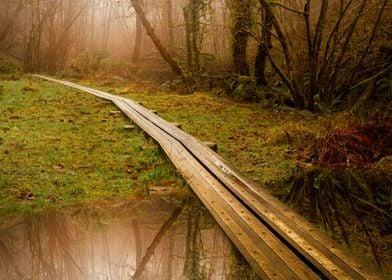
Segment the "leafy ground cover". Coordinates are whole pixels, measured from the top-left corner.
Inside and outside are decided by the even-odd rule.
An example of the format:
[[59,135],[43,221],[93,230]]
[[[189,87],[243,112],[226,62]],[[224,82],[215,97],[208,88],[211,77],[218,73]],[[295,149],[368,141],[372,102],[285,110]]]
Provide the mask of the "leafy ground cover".
[[166,159],[156,144],[146,138],[142,132],[137,129],[131,130],[124,129],[124,125],[130,121],[120,114],[111,114],[111,111],[118,110],[113,105],[95,97],[51,83],[23,78],[19,80],[1,80],[0,107],[0,215],[6,217],[51,207],[55,207],[82,202],[113,198],[122,198],[137,193],[144,193],[152,186],[179,186],[183,183],[172,166]]

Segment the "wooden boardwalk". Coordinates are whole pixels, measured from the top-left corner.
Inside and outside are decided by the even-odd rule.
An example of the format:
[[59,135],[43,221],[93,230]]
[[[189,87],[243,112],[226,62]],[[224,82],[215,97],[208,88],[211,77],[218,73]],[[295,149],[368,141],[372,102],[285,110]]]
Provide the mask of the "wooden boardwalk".
[[204,144],[182,130],[166,121],[136,102],[128,99],[68,82],[37,75],[36,77],[65,85],[113,102],[120,109],[136,124],[154,139],[161,147],[191,187],[225,232],[262,279],[383,279],[378,274],[364,267],[341,247],[323,235],[313,226],[258,186],[243,177],[223,159]]

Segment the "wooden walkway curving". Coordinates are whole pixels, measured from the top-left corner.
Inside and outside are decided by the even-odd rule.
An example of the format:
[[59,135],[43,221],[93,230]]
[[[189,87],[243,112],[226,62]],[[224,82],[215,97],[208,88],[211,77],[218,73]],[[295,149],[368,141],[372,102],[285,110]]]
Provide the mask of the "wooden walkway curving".
[[134,101],[72,83],[38,75],[33,76],[65,85],[113,102],[119,108],[136,124],[154,139],[161,147],[218,223],[262,279],[383,279],[376,273],[365,269],[361,264],[338,245],[320,233],[309,223],[258,186],[243,177],[217,154],[195,138],[182,130],[166,121]]

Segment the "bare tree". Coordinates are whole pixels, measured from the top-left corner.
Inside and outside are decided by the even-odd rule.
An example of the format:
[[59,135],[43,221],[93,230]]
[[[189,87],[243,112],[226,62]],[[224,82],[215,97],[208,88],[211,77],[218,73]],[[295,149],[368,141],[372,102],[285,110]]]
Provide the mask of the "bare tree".
[[[273,28],[274,43],[280,47],[268,50],[267,55],[272,67],[280,77],[289,90],[295,102],[299,108],[306,109],[313,111],[316,97],[318,104],[330,105],[334,104],[335,100],[344,96],[353,88],[354,80],[358,75],[358,70],[369,53],[378,26],[388,1],[386,0],[374,5],[365,0],[357,1],[350,0],[344,1],[322,0],[324,1],[300,0],[293,2],[288,1],[276,2],[265,0],[259,1],[266,14],[270,16]],[[359,35],[355,32],[369,24],[361,21],[364,16],[370,17],[372,11],[379,9],[372,27],[372,32]],[[369,41],[361,55],[360,49],[352,44],[360,40]],[[288,25],[294,26],[298,29],[294,33]],[[261,37],[260,42],[265,41]]]
[[7,0],[8,1],[3,1],[2,5],[3,5],[2,9],[0,11],[0,50],[5,47],[1,45],[3,44],[3,42],[7,39],[12,31],[15,24],[15,22],[18,18],[20,13],[22,10],[24,6],[24,0],[15,1]]
[[258,85],[263,86],[267,85],[267,80],[265,76],[267,60],[268,58],[268,52],[272,47],[271,35],[272,25],[271,15],[264,10],[263,9],[262,16],[261,39],[259,43],[256,57],[255,62],[255,77]]
[[[143,28],[142,21],[139,15],[136,15],[136,23],[135,25],[136,27],[135,44],[132,57],[132,63],[137,63],[139,59],[140,55],[141,45],[142,47],[142,42]],[[142,9],[143,5],[143,1],[141,0],[136,0],[137,3]]]
[[163,44],[156,34],[153,28],[147,18],[141,6],[139,5],[138,0],[130,0],[137,14],[140,18],[145,29],[148,35],[151,39],[161,55],[165,61],[169,64],[172,69],[174,73],[182,77],[183,81],[189,86],[190,81],[189,77],[182,68],[178,62],[172,56]]

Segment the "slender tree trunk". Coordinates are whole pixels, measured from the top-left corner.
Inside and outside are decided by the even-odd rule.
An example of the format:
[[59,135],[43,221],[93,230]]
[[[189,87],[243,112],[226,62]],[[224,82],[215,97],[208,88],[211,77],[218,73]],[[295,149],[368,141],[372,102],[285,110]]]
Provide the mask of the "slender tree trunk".
[[198,0],[191,0],[190,5],[191,3],[191,10],[190,8],[191,14],[191,36],[193,65],[192,72],[194,76],[197,75],[200,69],[200,60],[199,55],[200,57],[199,44],[200,23],[199,16],[200,10],[202,5],[202,1]]
[[[142,42],[142,38],[143,28],[141,19],[139,15],[137,13],[136,18],[136,29],[135,44],[132,57],[132,63],[137,63],[139,59]],[[143,6],[142,0],[135,0],[140,7],[144,7]]]
[[313,37],[310,29],[310,10],[311,0],[308,0],[305,5],[304,12],[304,17],[305,21],[308,46],[309,74],[310,72],[310,83],[309,87],[306,92],[305,99],[305,105],[307,110],[312,111],[314,110],[314,95],[319,94],[318,79],[317,75],[318,71],[319,59],[319,54],[322,40],[323,36],[324,26],[327,14],[328,6],[328,0],[322,0],[321,3],[320,12],[317,23],[315,31]]
[[202,6],[202,1],[198,0],[190,0],[188,5],[184,9],[184,15],[186,27],[186,37],[187,59],[188,67],[192,73],[193,77],[197,76],[200,70],[200,57],[199,42],[200,22],[199,18],[200,14],[200,10]]
[[198,246],[198,241],[197,237],[200,232],[200,205],[198,204],[192,206],[188,214],[188,219],[186,241],[185,255],[185,259],[183,275],[188,279],[195,279],[193,280],[203,279],[200,270],[200,254]]
[[114,8],[110,1],[108,3],[105,9],[106,9],[105,14],[105,23],[103,33],[104,31],[102,45],[102,49],[106,49],[105,50],[108,48],[108,44],[110,35],[111,27],[111,23],[113,10]]
[[266,66],[268,56],[268,52],[272,47],[271,37],[272,23],[271,16],[263,10],[262,27],[262,39],[258,46],[258,50],[255,61],[255,74],[257,85],[262,86],[267,85],[267,81],[265,76]]
[[278,74],[281,78],[283,82],[289,90],[297,106],[301,109],[305,109],[305,101],[301,90],[297,80],[293,77],[294,70],[290,54],[289,49],[287,38],[275,14],[272,6],[270,1],[264,0],[260,0],[260,3],[263,8],[265,12],[271,19],[272,25],[276,32],[277,37],[281,46],[285,62],[287,69],[286,74],[279,66],[271,55],[271,53],[267,50],[267,55],[272,67]]
[[155,32],[149,21],[147,19],[142,8],[138,3],[138,0],[130,0],[137,14],[140,18],[148,36],[149,36],[158,50],[162,57],[170,66],[175,74],[181,76],[184,82],[188,87],[188,91],[190,91],[189,86],[190,82],[191,82],[189,78],[181,67],[179,63],[172,56],[162,43],[155,33]]
[[135,256],[136,262],[135,264],[137,268],[140,266],[142,259],[142,241],[139,223],[137,219],[136,218],[132,220],[132,227],[134,235],[135,241]]
[[147,249],[145,254],[142,259],[139,266],[137,267],[132,279],[140,279],[149,261],[153,255],[157,247],[173,225],[175,223],[182,212],[183,208],[176,208],[173,212],[171,216],[162,226],[157,234],[154,238],[150,245]]
[[93,49],[93,47],[95,44],[95,18],[96,6],[95,0],[93,0],[91,8],[92,13],[91,18],[91,30],[90,45]]
[[173,13],[173,0],[166,0],[166,6],[167,20],[168,38],[169,51],[170,51],[173,55],[175,51],[174,40],[174,32]]
[[185,22],[185,37],[187,56],[187,65],[188,69],[193,69],[192,47],[191,31],[190,22],[191,21],[190,16],[189,5],[185,7],[184,6],[183,10]]

